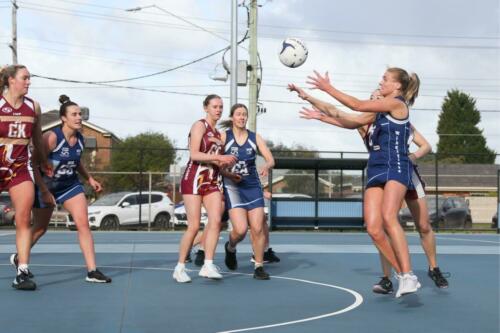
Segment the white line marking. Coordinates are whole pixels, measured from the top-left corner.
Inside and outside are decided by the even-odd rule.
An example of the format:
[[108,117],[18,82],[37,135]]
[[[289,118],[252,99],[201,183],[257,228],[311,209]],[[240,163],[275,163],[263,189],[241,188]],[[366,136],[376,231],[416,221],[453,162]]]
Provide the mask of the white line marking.
[[4,234],[0,234],[0,237],[3,236],[15,235],[15,233],[8,233]]
[[[363,303],[363,298],[361,294],[353,290],[329,284],[323,283],[302,279],[279,276],[272,276],[272,279],[279,279],[293,281],[336,289],[347,292],[354,296],[355,299],[354,303],[343,309],[329,313],[323,314],[317,316],[309,317],[297,320],[260,326],[237,329],[226,331],[221,331],[216,333],[231,333],[249,331],[284,326],[296,324],[320,319],[339,315],[355,309]],[[127,269],[158,270],[159,271],[172,271],[175,269],[156,267],[141,267],[119,266],[98,266],[104,268]],[[67,265],[33,264],[30,266],[51,267],[86,267],[83,265]],[[224,274],[253,276],[252,274],[231,272],[221,272]],[[0,266],[5,266],[11,264],[0,264]],[[191,272],[196,270],[187,270]]]
[[434,238],[438,239],[447,240],[454,240],[472,242],[476,242],[489,243],[500,244],[500,242],[498,241],[479,240],[473,239],[463,239],[459,238],[443,237],[437,236]]

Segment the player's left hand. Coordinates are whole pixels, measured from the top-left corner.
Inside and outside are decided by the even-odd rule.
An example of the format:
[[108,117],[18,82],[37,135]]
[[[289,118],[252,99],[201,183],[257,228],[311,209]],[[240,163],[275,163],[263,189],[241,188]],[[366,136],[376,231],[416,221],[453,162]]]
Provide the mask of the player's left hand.
[[264,177],[268,176],[269,172],[269,167],[266,165],[265,165],[260,169],[259,174],[260,176]]
[[41,165],[41,167],[43,174],[51,178],[52,178],[54,174],[53,170],[53,167],[51,163],[50,162],[46,160]]
[[315,76],[308,76],[308,81],[306,81],[306,83],[312,85],[311,89],[318,89],[324,91],[326,91],[331,85],[328,72],[329,71],[325,72],[325,75],[323,76],[315,70],[314,71]]
[[102,188],[101,184],[92,177],[90,177],[88,181],[90,186],[94,189],[95,192],[99,193],[102,189]]

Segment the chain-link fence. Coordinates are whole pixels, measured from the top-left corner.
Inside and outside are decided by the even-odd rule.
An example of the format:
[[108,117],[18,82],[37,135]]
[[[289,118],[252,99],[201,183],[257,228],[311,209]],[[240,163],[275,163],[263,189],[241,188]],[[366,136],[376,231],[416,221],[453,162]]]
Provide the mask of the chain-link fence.
[[[173,157],[166,163],[164,157],[172,152],[140,147],[128,152],[131,161],[122,160],[118,164],[115,157],[120,149],[103,148],[87,149],[83,161],[94,177],[102,183],[104,191],[97,195],[87,188],[87,195],[91,203],[89,207],[90,217],[99,218],[93,212],[98,211],[96,204],[102,203],[102,197],[113,196],[118,213],[128,211],[136,216],[123,217],[116,215],[112,223],[106,220],[100,208],[100,223],[104,219],[105,224],[95,223],[94,227],[104,229],[171,229],[177,226],[185,225],[185,214],[180,193],[180,180],[190,153],[184,149],[176,149]],[[431,154],[419,163],[419,172],[426,185],[427,201],[431,223],[436,230],[462,229],[489,230],[498,228],[497,218],[500,169],[499,164],[470,164],[456,163],[461,160],[452,155],[443,156]],[[319,181],[317,199],[361,198],[364,187],[364,174],[360,171],[336,170],[320,170],[318,177]],[[275,195],[279,194],[301,195],[315,199],[314,170],[274,170],[272,191]],[[275,157],[326,158],[367,158],[368,154],[359,152],[309,151],[273,151]],[[414,228],[414,220],[404,203],[399,216],[402,224],[409,228]],[[262,179],[263,186],[267,188],[269,179]],[[165,206],[171,201],[174,206]],[[134,198],[125,198],[133,194]],[[163,161],[164,164],[154,164]]]

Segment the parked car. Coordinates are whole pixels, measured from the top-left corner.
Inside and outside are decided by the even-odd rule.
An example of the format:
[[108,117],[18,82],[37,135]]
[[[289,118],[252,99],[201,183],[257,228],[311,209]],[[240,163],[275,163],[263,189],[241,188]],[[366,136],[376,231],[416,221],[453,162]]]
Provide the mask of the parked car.
[[10,197],[8,193],[4,192],[5,193],[0,193],[0,225],[10,225],[14,224],[14,220],[15,212],[12,205]]
[[[187,217],[185,207],[183,202],[181,202],[175,206],[175,214],[174,225],[179,226],[186,226],[187,224]],[[202,225],[206,225],[208,221],[208,216],[204,207],[203,208],[202,206],[201,217],[200,221]]]
[[495,212],[495,213],[492,218],[492,222],[491,227],[497,229],[498,227],[498,212]]
[[[436,210],[436,198],[433,196],[427,196],[427,203],[431,225],[435,228],[472,228],[472,219],[468,201],[462,197],[456,196],[444,197],[438,196],[438,207]],[[414,220],[408,208],[402,208],[399,213],[399,220],[402,226],[406,227],[414,224]]]
[[[149,192],[142,192],[142,195],[137,192],[117,192],[102,196],[88,207],[89,221],[91,229],[113,230],[117,230],[121,227],[126,226],[135,226],[139,225],[139,208],[141,205],[141,215],[142,225],[147,225],[149,213]],[[174,206],[172,202],[164,192],[151,192],[151,226],[163,229],[168,227],[174,212]],[[68,228],[75,228],[75,225],[71,216],[67,224]]]

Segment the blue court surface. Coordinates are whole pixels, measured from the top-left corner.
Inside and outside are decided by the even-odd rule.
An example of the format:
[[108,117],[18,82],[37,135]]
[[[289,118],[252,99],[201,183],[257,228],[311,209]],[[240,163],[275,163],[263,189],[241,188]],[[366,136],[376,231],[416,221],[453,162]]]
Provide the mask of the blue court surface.
[[208,280],[197,276],[197,267],[190,263],[192,283],[179,285],[171,277],[177,258],[178,245],[182,232],[94,232],[98,266],[113,278],[113,284],[92,284],[84,281],[85,271],[76,232],[48,232],[34,250],[30,266],[39,288],[33,292],[14,290],[11,286],[15,271],[8,262],[9,255],[16,248],[14,231],[2,230],[0,236],[0,333],[31,332],[123,332],[132,333],[155,332],[343,332],[389,332],[420,333],[499,332],[499,288],[500,236],[492,234],[437,234],[438,261],[442,270],[451,273],[449,289],[437,289],[426,274],[427,264],[416,234],[408,234],[413,267],[422,284],[418,293],[395,299],[393,295],[372,294],[371,287],[380,277],[378,254],[366,233],[320,233],[276,232],[271,234],[272,245],[282,262],[265,266],[272,277],[270,281],[257,281],[252,278],[253,265],[250,261],[251,250],[247,240],[238,249],[239,269],[235,272],[228,272],[224,265],[223,245],[228,233],[222,233],[215,262],[225,273],[222,281]]

